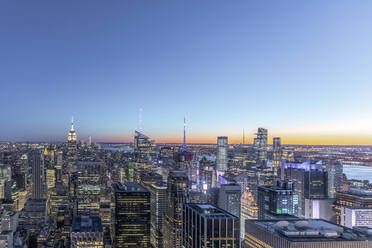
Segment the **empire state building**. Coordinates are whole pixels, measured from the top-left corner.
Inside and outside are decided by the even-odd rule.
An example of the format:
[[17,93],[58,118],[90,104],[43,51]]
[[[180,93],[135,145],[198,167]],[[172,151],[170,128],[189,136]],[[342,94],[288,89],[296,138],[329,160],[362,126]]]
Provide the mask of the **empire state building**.
[[68,149],[67,153],[68,167],[70,173],[75,163],[76,158],[77,146],[77,138],[76,133],[74,129],[74,125],[73,118],[72,116],[71,127],[71,128],[68,135],[67,142],[67,149]]

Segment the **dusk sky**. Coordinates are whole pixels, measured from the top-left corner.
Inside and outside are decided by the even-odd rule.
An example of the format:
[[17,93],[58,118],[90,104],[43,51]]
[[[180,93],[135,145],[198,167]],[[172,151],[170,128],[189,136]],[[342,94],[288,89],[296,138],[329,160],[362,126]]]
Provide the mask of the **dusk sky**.
[[0,141],[66,141],[72,114],[76,121],[75,127],[78,137],[86,140],[90,134],[94,141],[131,141],[135,130],[139,125],[139,108],[142,108],[143,131],[157,141],[182,142],[184,115],[187,121],[188,142],[216,143],[216,136],[227,135],[231,143],[240,143],[244,127],[248,143],[252,143],[252,136],[259,126],[267,128],[270,136],[281,136],[284,144],[349,144],[372,145],[372,1],[329,0],[309,1],[288,0],[282,1],[226,1],[212,0],[168,1],[130,0],[108,1],[83,0],[77,1],[25,1],[1,0],[0,5],[0,133]]

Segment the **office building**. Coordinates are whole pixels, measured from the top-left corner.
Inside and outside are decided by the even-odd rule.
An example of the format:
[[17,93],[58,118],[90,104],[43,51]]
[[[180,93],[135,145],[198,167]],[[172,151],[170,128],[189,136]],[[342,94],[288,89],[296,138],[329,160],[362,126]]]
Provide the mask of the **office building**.
[[350,228],[359,227],[367,227],[372,228],[372,208],[361,208],[345,206],[342,206],[340,210],[340,225]]
[[294,185],[294,192],[298,197],[299,202],[298,205],[298,217],[305,217],[305,199],[318,199],[327,198],[328,193],[327,188],[328,184],[327,180],[328,180],[327,172],[323,169],[321,163],[313,164],[308,161],[303,163],[284,163],[282,172],[280,173],[284,173],[284,179],[293,181]]
[[217,248],[221,247],[240,248],[240,225],[239,218],[221,209],[209,204],[198,204],[190,203],[185,205],[183,211],[183,222],[182,220],[183,227],[182,244],[184,248],[195,248],[204,247]]
[[268,134],[268,130],[264,128],[258,128],[258,130],[254,139],[253,147],[255,154],[256,164],[260,167],[266,167],[267,161],[267,144]]
[[272,167],[274,175],[277,176],[282,164],[282,156],[281,141],[280,137],[274,137],[273,140],[273,156]]
[[217,147],[216,162],[217,178],[219,175],[223,175],[227,170],[227,165],[228,161],[227,157],[228,151],[228,137],[224,136],[219,136],[217,139]]
[[246,223],[244,243],[244,248],[252,248],[263,247],[268,248],[272,247],[289,248],[362,248],[368,248],[372,247],[372,237],[371,233],[363,232],[343,227],[324,220],[316,219],[289,220],[268,220],[264,221],[258,220],[247,220]]
[[125,183],[116,183],[112,185],[115,201],[115,209],[114,213],[115,219],[115,247],[119,248],[134,247],[150,247],[150,231],[151,219],[150,196],[150,192],[136,182],[127,182]]
[[163,237],[164,247],[168,247],[181,248],[182,234],[182,212],[183,204],[187,202],[188,197],[187,194],[189,186],[189,182],[186,171],[173,171],[169,172],[166,194],[166,209],[164,221],[163,226]]
[[103,239],[103,231],[100,217],[96,216],[75,216],[72,222],[70,238],[71,242],[71,248],[104,248]]
[[55,169],[47,169],[46,172],[46,181],[47,189],[49,190],[55,187],[56,181]]
[[0,164],[0,199],[3,199],[10,198],[5,195],[9,194],[10,189],[11,175],[12,175],[11,171],[11,167],[10,165]]
[[101,187],[100,183],[101,173],[101,162],[91,161],[79,161],[75,164],[78,171],[75,174],[76,178],[75,183],[75,191],[77,207],[77,215],[99,215],[100,209],[100,201]]
[[330,161],[326,163],[325,168],[327,172],[328,180],[328,197],[331,198],[335,198],[336,196],[336,192],[340,191],[341,189],[343,177],[343,166],[340,162],[336,161]]
[[150,160],[155,157],[155,149],[154,151],[155,146],[155,142],[141,132],[137,131],[135,131],[134,140],[134,147],[135,161],[138,163],[146,163]]
[[167,185],[162,182],[157,182],[159,183],[152,184],[149,189],[151,196],[151,234],[150,239],[151,243],[154,248],[163,248],[163,222],[166,206],[166,195]]
[[293,186],[293,182],[289,181],[279,181],[276,186],[262,186],[258,187],[258,195],[257,199],[258,207],[258,218],[261,220],[277,219],[283,216],[292,215],[297,216],[298,212],[298,196],[294,192]]
[[336,213],[334,210],[334,205],[335,199],[331,198],[313,198],[309,199],[305,199],[305,203],[304,216],[307,219],[322,219],[336,223]]
[[33,151],[32,154],[32,198],[35,199],[45,199],[45,191],[46,187],[45,182],[44,165],[43,156],[40,152],[41,151]]
[[24,229],[28,230],[32,232],[40,229],[40,226],[44,224],[46,221],[48,216],[47,213],[47,203],[45,199],[28,199],[26,202],[24,207],[20,213],[19,218],[19,225]]
[[372,191],[365,190],[357,188],[351,188],[347,191],[341,191],[336,193],[336,200],[334,208],[336,212],[337,218],[337,223],[346,226],[350,227],[359,226],[372,226],[372,210],[371,212],[372,204]]
[[57,186],[51,189],[50,193],[48,206],[49,210],[49,217],[51,221],[55,227],[60,228],[63,226],[64,222],[65,214],[67,211],[70,204],[67,188],[63,185],[61,184],[57,184]]
[[218,207],[240,218],[241,208],[241,188],[239,184],[222,184],[219,190],[218,199]]

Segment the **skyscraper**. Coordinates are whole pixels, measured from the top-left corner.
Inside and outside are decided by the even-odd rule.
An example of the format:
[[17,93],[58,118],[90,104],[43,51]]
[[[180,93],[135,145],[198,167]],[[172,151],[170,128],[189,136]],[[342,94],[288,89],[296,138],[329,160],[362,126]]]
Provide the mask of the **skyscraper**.
[[183,143],[182,147],[183,151],[186,151],[187,150],[186,139],[186,120],[184,117],[184,130]]
[[33,151],[32,154],[32,199],[45,199],[45,184],[44,167],[43,154],[39,151]]
[[150,160],[152,159],[155,154],[155,149],[154,151],[155,143],[155,142],[141,132],[137,131],[135,131],[134,140],[134,145],[135,161],[139,163],[146,163]]
[[77,138],[76,133],[74,129],[74,125],[73,118],[72,116],[71,124],[71,128],[68,134],[67,143],[67,155],[68,167],[68,171],[71,172],[74,167],[76,159],[77,145]]
[[328,178],[328,197],[331,198],[335,198],[336,196],[337,191],[340,191],[341,189],[343,177],[343,167],[341,163],[337,161],[328,161],[325,166],[327,172]]
[[294,194],[293,183],[290,181],[286,181],[284,182],[278,182],[276,186],[262,186],[258,187],[258,195],[257,199],[258,205],[258,218],[261,220],[275,219],[282,215],[292,215],[296,216],[298,213],[298,196]]
[[221,209],[209,204],[200,204],[190,203],[185,205],[183,212],[183,247],[188,248],[210,247],[215,248],[223,247],[238,248],[240,247],[240,229],[239,218]]
[[98,215],[100,210],[100,199],[101,187],[100,182],[101,174],[101,169],[102,165],[101,162],[95,161],[78,161],[76,164],[78,172],[74,177],[76,200],[77,207],[76,211],[78,215]]
[[273,162],[272,167],[273,165],[273,171],[275,176],[278,175],[278,172],[281,167],[282,161],[282,154],[281,145],[281,141],[280,137],[274,137],[273,140]]
[[151,194],[151,234],[150,239],[151,243],[154,248],[163,248],[163,222],[166,206],[166,195],[167,185],[162,182],[158,182],[150,185],[149,190]]
[[327,171],[323,170],[321,164],[313,164],[308,161],[303,163],[283,163],[283,171],[285,180],[290,180],[294,182],[294,190],[296,195],[298,195],[299,202],[298,209],[298,217],[305,217],[305,199],[320,198],[327,198]]
[[264,128],[258,128],[258,130],[256,134],[256,138],[254,138],[254,142],[253,146],[255,153],[256,161],[257,165],[262,167],[266,167],[267,157],[267,146],[268,130]]
[[115,247],[119,248],[136,247],[150,247],[150,224],[151,220],[150,199],[150,192],[136,182],[127,182],[123,184],[119,182],[112,185],[113,189],[115,201]]
[[234,215],[239,218],[240,218],[241,208],[241,188],[239,184],[222,184],[220,190],[219,188],[218,201],[218,207]]
[[164,247],[181,248],[182,234],[182,212],[183,204],[187,202],[187,194],[189,182],[186,171],[178,171],[170,171],[168,178],[168,185],[166,193],[166,209],[164,221],[163,226],[163,237]]
[[217,147],[216,162],[217,178],[219,175],[223,175],[227,170],[227,165],[228,159],[227,161],[228,147],[228,137],[224,136],[219,136],[217,139]]

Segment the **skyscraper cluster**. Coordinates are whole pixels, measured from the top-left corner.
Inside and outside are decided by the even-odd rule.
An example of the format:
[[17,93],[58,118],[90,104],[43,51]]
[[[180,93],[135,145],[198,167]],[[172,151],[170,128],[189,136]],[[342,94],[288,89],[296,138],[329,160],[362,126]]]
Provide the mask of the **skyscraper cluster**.
[[65,143],[49,144],[18,144],[6,147],[0,154],[0,178],[1,222],[0,247],[149,247],[161,248],[224,247],[312,247],[317,246],[332,247],[372,247],[372,208],[370,203],[372,184],[350,180],[344,177],[339,153],[329,152],[329,148],[318,148],[284,145],[280,137],[273,137],[272,144],[268,144],[269,134],[267,129],[259,127],[252,144],[228,144],[228,136],[218,136],[216,144],[186,144],[186,127],[184,119],[183,143],[177,144],[156,144],[143,130],[135,132],[132,143],[94,143],[89,136],[88,141],[78,140],[73,121]]

